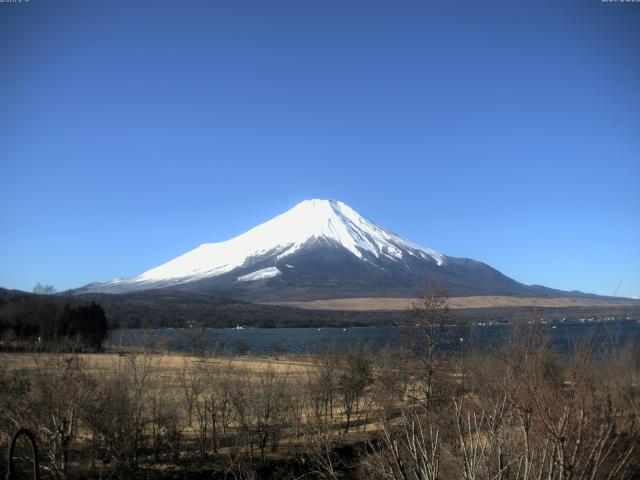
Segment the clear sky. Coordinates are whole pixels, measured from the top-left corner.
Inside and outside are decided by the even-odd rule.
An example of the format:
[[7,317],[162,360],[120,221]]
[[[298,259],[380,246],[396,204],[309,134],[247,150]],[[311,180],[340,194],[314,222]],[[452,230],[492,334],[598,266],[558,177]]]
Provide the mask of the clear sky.
[[0,3],[0,286],[29,290],[38,282],[52,284],[59,290],[114,278],[134,276],[203,243],[226,240],[308,198],[339,198],[369,218],[407,238],[450,255],[479,259],[522,282],[612,295],[620,281],[619,295],[640,295],[640,3],[603,3],[599,0],[471,1],[251,1],[32,0],[21,3]]

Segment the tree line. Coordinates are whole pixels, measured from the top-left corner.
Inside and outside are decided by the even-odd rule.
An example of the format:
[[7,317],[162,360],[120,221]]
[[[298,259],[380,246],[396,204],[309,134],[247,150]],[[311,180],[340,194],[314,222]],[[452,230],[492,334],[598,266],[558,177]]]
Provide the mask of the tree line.
[[94,302],[79,304],[70,299],[64,299],[41,295],[16,294],[0,300],[0,350],[29,349],[87,348],[99,351],[108,332],[107,318],[101,305]]

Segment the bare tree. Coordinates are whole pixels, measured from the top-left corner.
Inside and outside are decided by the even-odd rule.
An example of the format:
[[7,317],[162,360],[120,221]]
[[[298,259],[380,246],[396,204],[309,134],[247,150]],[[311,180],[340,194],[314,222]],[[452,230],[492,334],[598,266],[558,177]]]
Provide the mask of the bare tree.
[[308,376],[298,373],[290,376],[289,382],[287,384],[288,409],[295,428],[295,434],[297,439],[301,436],[307,415],[307,412],[309,407],[307,391],[307,386]]
[[207,365],[204,374],[204,389],[203,393],[205,406],[205,411],[209,416],[211,435],[211,442],[214,452],[217,452],[219,447],[219,438],[220,434],[219,417],[221,418],[220,422],[224,425],[224,415],[229,403],[229,379],[224,370],[218,366]]
[[2,395],[8,401],[2,406],[6,418],[10,419],[13,429],[27,425],[36,433],[47,459],[41,467],[50,472],[55,478],[66,479],[69,473],[69,453],[71,445],[78,435],[78,424],[83,406],[94,388],[94,383],[84,372],[84,362],[76,355],[48,355],[44,357],[35,356],[34,367],[28,380],[22,381],[17,378],[4,385]]
[[419,388],[419,396],[414,399],[422,402],[425,407],[429,407],[434,395],[434,387],[437,381],[439,358],[437,354],[440,346],[441,334],[440,328],[449,320],[449,312],[445,290],[440,284],[428,284],[423,294],[412,303],[409,312],[408,326],[405,338],[405,342],[413,353],[419,366],[416,372],[415,382]]
[[45,295],[51,295],[56,293],[58,291],[51,285],[42,284],[39,282],[34,286],[33,291],[33,293]]
[[180,401],[175,396],[166,394],[167,390],[171,387],[171,383],[165,376],[155,376],[150,389],[150,420],[149,425],[154,461],[160,463],[160,455],[165,452],[172,452],[174,461],[177,457],[181,447],[182,437],[181,414],[182,414]]
[[112,376],[101,379],[83,411],[83,422],[92,435],[92,448],[105,459],[114,462],[114,467],[120,476],[131,476],[138,469],[140,453],[147,439],[147,430],[153,421],[149,404],[152,397],[151,390],[155,377],[152,356],[145,351],[132,351],[121,356],[114,368]]
[[199,396],[203,389],[203,370],[188,359],[183,359],[183,367],[180,371],[178,377],[178,381],[181,391],[187,417],[187,424],[190,428],[193,423],[193,412]]
[[333,354],[328,354],[321,357],[319,365],[315,367],[307,369],[306,374],[306,387],[308,398],[308,403],[311,405],[314,427],[317,433],[321,432],[327,429],[329,425],[329,418],[333,416],[334,395],[337,389],[337,357]]
[[383,418],[388,418],[388,415],[393,411],[394,407],[403,401],[405,396],[407,385],[409,381],[409,370],[406,352],[400,348],[386,346],[386,347],[377,352],[374,360],[375,370],[375,399],[382,412]]
[[354,410],[357,414],[359,402],[366,389],[372,381],[372,364],[370,358],[361,351],[354,351],[340,358],[338,380],[337,378],[338,389],[342,402],[343,411],[346,417],[345,428],[344,432],[348,434]]
[[258,436],[262,464],[265,460],[265,450],[269,441],[271,444],[272,450],[276,450],[280,434],[285,427],[285,422],[287,415],[286,408],[289,402],[287,396],[288,390],[286,386],[287,379],[286,374],[277,374],[271,365],[265,371],[260,373],[254,386],[254,390],[251,400],[256,422],[256,432]]
[[363,464],[365,471],[363,478],[371,478],[377,480],[436,480],[440,478],[441,438],[436,427],[417,414],[415,408],[402,412],[399,423],[394,425],[385,421],[381,426],[379,442],[370,445],[370,453],[363,457]]
[[194,356],[201,356],[206,352],[208,348],[212,346],[209,341],[208,334],[208,330],[201,325],[196,323],[194,323],[181,330],[184,341]]

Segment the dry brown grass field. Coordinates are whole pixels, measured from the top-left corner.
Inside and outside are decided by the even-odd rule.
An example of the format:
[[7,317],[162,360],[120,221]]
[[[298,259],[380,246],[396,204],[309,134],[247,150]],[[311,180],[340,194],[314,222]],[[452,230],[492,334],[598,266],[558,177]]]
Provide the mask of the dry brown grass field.
[[[298,372],[316,365],[314,357],[284,355],[269,357],[200,357],[181,354],[166,354],[151,353],[147,355],[139,355],[136,360],[139,364],[144,361],[150,361],[155,372],[162,375],[175,376],[181,371],[202,364],[220,368],[228,365],[233,369],[256,373],[271,368],[277,372]],[[35,369],[41,363],[48,363],[54,360],[68,356],[68,354],[48,353],[0,353],[0,363],[9,371],[29,371]],[[128,360],[128,356],[118,353],[104,353],[86,354],[75,354],[81,359],[85,366],[87,373],[94,375],[108,374],[120,369],[123,363]]]
[[[630,305],[638,305],[638,301],[623,299],[618,300],[610,299],[606,300],[587,298],[540,298],[501,296],[468,296],[466,297],[448,297],[447,302],[450,309],[490,308],[509,307],[600,307]],[[416,299],[412,298],[398,298],[364,297],[362,298],[346,298],[291,302],[274,302],[269,304],[291,306],[307,309],[326,310],[382,311],[406,311]]]

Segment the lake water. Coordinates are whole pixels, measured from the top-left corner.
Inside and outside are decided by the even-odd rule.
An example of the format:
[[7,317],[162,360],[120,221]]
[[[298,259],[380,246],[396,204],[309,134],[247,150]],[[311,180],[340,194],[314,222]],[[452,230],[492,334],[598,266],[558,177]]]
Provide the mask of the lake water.
[[[188,353],[194,349],[213,350],[217,346],[227,353],[248,352],[254,355],[262,355],[288,352],[298,354],[317,354],[332,348],[343,350],[355,345],[365,344],[378,349],[396,342],[407,329],[400,327],[355,327],[351,328],[256,328],[234,329],[187,329],[115,330],[111,333],[107,343],[112,346],[141,344],[144,336],[144,342],[158,348]],[[640,324],[632,320],[622,321],[547,324],[542,326],[560,353],[569,354],[584,339],[591,338],[596,349],[615,344],[620,345],[630,341],[640,341]],[[465,350],[471,347],[490,349],[511,336],[514,326],[507,324],[472,326],[462,330],[458,327],[440,327],[443,349],[455,352],[461,350],[463,337]]]

